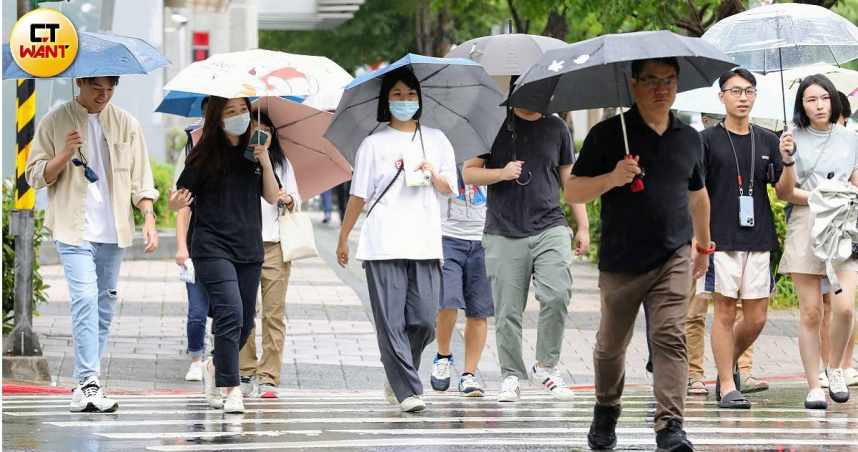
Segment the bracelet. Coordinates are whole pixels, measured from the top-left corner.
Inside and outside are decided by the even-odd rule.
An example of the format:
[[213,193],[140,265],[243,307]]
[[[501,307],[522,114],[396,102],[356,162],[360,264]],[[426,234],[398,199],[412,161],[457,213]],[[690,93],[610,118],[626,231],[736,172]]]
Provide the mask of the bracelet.
[[784,162],[783,165],[785,167],[791,167],[795,165],[796,163],[796,161],[794,159],[792,162],[788,163]]
[[147,215],[151,214],[156,221],[157,221],[157,217],[154,211],[150,209],[147,209],[143,211],[142,215],[145,220],[146,215]]
[[711,245],[711,248],[707,249],[702,249],[699,247],[699,243],[694,245],[698,253],[707,255],[712,254],[716,251],[716,245],[714,241],[710,241]]

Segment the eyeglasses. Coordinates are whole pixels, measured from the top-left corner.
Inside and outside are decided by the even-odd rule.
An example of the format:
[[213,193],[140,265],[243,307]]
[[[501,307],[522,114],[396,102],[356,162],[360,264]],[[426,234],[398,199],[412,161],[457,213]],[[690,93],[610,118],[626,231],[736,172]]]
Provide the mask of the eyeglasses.
[[742,93],[745,93],[748,98],[756,97],[757,92],[756,88],[751,87],[749,88],[745,88],[733,87],[733,88],[721,90],[721,92],[728,92],[733,96],[731,97],[737,98],[741,97]]
[[78,167],[82,166],[84,169],[84,177],[91,183],[96,183],[99,179],[97,175],[88,165],[88,163],[79,149],[80,159],[74,158],[71,160],[74,166]]
[[676,86],[678,82],[678,77],[670,77],[663,79],[653,77],[649,77],[645,78],[633,77],[637,80],[646,88],[652,89],[660,87],[663,84],[667,88],[672,88]]

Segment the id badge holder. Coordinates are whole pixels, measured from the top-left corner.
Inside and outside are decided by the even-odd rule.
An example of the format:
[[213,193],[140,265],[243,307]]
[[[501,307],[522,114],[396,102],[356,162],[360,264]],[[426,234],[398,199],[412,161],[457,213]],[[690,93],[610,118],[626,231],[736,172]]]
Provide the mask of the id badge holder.
[[404,150],[403,155],[404,174],[406,181],[406,185],[410,187],[424,187],[429,185],[427,176],[428,172],[421,170],[414,170],[423,160],[421,151],[416,148]]
[[739,222],[740,226],[749,228],[754,226],[755,223],[754,218],[754,200],[752,196],[739,196]]
[[88,189],[94,200],[97,204],[101,204],[103,203],[103,199],[101,195],[100,191],[95,183],[90,182],[89,184],[88,182]]

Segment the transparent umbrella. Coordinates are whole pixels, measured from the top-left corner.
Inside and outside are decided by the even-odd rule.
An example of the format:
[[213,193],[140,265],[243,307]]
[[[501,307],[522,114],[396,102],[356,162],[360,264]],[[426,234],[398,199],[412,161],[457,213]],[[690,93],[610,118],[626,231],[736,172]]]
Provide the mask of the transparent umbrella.
[[[812,5],[789,3],[754,8],[719,21],[702,36],[704,40],[735,59],[742,66],[750,70],[764,73],[822,64],[840,65],[858,58],[858,27],[843,17],[825,8]],[[786,120],[786,103],[783,99],[784,120]]]

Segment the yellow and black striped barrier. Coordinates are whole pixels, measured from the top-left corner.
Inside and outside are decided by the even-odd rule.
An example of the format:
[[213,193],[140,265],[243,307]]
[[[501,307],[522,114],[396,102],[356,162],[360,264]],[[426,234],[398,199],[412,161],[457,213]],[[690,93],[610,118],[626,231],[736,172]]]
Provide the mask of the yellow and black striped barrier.
[[33,209],[35,201],[34,191],[28,184],[25,178],[26,165],[34,136],[35,126],[36,99],[35,90],[35,80],[29,79],[18,79],[17,84],[17,90],[16,121],[17,125],[16,148],[16,209]]

